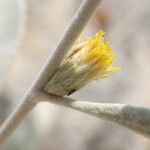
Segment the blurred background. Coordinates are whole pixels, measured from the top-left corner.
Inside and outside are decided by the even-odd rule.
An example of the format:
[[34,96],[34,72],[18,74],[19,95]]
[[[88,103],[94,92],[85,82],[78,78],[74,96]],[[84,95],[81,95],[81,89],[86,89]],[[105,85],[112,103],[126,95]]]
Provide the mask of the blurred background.
[[[0,88],[0,125],[3,122],[20,100],[20,99],[31,84],[35,77],[38,73],[47,57],[52,51],[56,43],[64,31],[80,4],[82,0],[25,0],[0,0]],[[99,82],[93,82],[74,94],[70,96],[82,100],[98,102],[125,103],[150,107],[150,57],[150,0],[128,0],[124,1],[116,0],[104,0],[101,4],[96,12],[91,19],[83,32],[82,40],[86,39],[88,35],[91,36],[101,29],[105,30],[107,38],[110,42],[116,54],[116,60],[115,65],[122,66],[122,70],[112,74],[110,78],[102,80]],[[6,143],[1,150],[85,150],[150,150],[150,141],[142,136],[136,134],[129,130],[117,126],[113,124],[73,110],[68,109],[45,102],[38,105],[23,122]]]

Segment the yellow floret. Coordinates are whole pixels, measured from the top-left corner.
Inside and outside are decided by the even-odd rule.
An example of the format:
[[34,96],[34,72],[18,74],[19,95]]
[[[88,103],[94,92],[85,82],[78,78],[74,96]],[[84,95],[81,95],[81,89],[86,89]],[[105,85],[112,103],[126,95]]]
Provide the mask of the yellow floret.
[[[93,63],[93,66],[91,67],[91,71],[100,72],[99,77],[100,79],[103,75],[104,76],[109,73],[116,71],[120,69],[120,67],[112,67],[114,58],[114,53],[111,47],[110,46],[109,42],[105,42],[104,39],[104,34],[106,34],[102,31],[100,31],[94,36],[96,37],[92,38],[90,37],[87,42],[83,47],[81,50],[83,54],[83,59],[82,63],[85,64],[89,63]],[[97,79],[98,79],[97,75],[96,78]]]

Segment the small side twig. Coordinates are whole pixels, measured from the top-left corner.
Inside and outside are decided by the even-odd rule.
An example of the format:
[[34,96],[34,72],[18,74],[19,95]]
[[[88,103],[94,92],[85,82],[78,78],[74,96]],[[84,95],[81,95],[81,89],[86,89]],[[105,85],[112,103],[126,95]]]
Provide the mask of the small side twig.
[[124,104],[120,104],[102,103],[98,103],[90,102],[75,100],[70,98],[62,97],[51,95],[44,94],[42,93],[38,93],[40,99],[43,100],[59,105],[73,109],[83,112],[89,115],[90,115],[106,120],[110,121],[122,126],[130,129],[146,137],[150,138],[150,108],[146,108],[141,106],[135,106]]

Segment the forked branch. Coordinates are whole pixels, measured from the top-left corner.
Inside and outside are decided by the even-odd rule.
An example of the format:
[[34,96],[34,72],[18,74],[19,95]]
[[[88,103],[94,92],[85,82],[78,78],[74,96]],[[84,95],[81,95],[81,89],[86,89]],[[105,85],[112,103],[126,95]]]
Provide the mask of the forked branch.
[[62,36],[54,49],[52,54],[48,59],[34,82],[26,93],[22,100],[18,105],[13,112],[2,125],[0,129],[0,143],[4,142],[9,136],[17,127],[20,123],[25,117],[40,101],[38,101],[38,96],[36,95],[37,91],[42,91],[43,87],[46,83],[52,76],[55,72],[62,61],[71,47],[78,37],[90,18],[97,7],[101,0],[83,0],[83,1],[80,7],[67,28],[64,35]]

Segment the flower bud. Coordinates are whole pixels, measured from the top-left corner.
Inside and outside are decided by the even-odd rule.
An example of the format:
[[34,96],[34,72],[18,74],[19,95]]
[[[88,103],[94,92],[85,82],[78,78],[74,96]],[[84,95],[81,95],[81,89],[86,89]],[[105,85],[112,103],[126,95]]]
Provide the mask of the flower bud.
[[104,32],[100,30],[93,38],[89,38],[87,42],[84,42],[78,45],[70,52],[68,54],[54,75],[47,83],[44,88],[44,90],[48,93],[57,95],[62,96],[69,95],[78,90],[93,80],[97,80],[108,77],[107,75],[110,73],[120,69],[120,67],[113,67],[114,53],[108,42],[104,42]]

